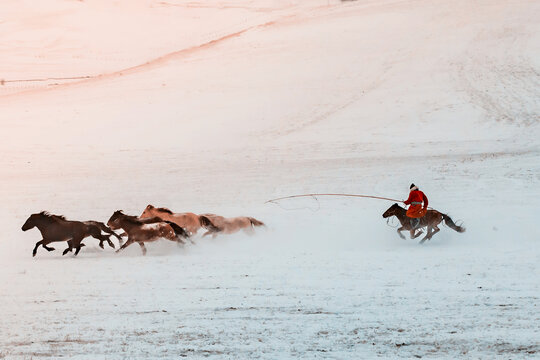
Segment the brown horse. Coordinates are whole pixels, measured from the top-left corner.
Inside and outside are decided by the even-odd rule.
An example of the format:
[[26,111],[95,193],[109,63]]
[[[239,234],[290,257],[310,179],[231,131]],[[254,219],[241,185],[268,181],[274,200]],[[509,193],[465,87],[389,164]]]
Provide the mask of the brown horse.
[[441,230],[437,226],[444,220],[446,225],[458,232],[462,234],[466,230],[464,227],[456,225],[452,219],[447,215],[434,210],[428,210],[424,217],[420,218],[420,222],[417,228],[413,229],[410,222],[410,218],[406,216],[406,210],[396,203],[383,213],[383,218],[387,218],[395,215],[401,223],[401,227],[396,230],[402,239],[406,239],[400,231],[406,230],[410,231],[410,236],[413,240],[421,235],[422,231],[415,233],[417,229],[427,227],[427,234],[420,242],[420,244],[424,243],[426,240],[430,240],[434,234],[435,234]]
[[112,215],[107,224],[110,228],[114,230],[122,228],[128,234],[128,240],[120,248],[117,253],[133,243],[137,242],[141,248],[144,256],[147,251],[144,242],[149,242],[164,238],[181,244],[185,244],[184,239],[188,239],[189,235],[183,228],[169,221],[162,221],[147,223],[140,221],[137,217],[124,214],[120,209]]
[[[196,234],[199,229],[203,226],[203,222],[207,223],[206,219],[202,219],[199,215],[190,212],[184,213],[173,213],[170,209],[164,208],[157,208],[152,205],[148,205],[143,212],[140,217],[141,219],[153,217],[158,217],[163,220],[172,222],[185,229],[192,234]],[[212,227],[210,222],[210,227]]]
[[33,256],[37,254],[37,249],[40,245],[50,252],[56,249],[46,246],[52,242],[68,241],[68,248],[64,250],[63,255],[75,248],[75,255],[79,254],[80,248],[86,246],[80,242],[86,237],[91,236],[100,240],[100,246],[103,247],[103,241],[107,241],[112,248],[114,246],[107,235],[102,235],[100,226],[91,222],[69,221],[64,216],[54,215],[44,211],[39,213],[33,214],[27,219],[21,229],[24,231],[37,227],[41,233],[43,238],[41,241],[37,242],[33,250]]
[[[103,223],[96,221],[91,220],[87,221],[81,221],[91,229],[92,234],[91,236],[99,240],[99,248],[104,249],[103,241],[106,241],[110,247],[114,249],[115,246],[110,239],[110,236],[115,236],[118,240],[120,245],[122,245],[122,241],[121,237],[109,228]],[[73,247],[73,241],[69,239],[68,243],[68,247],[67,251],[71,252]],[[51,215],[54,218],[61,219],[65,220],[65,217],[57,215]],[[106,233],[107,235],[103,235],[102,231]],[[85,246],[83,243],[81,246]]]
[[[162,220],[164,219],[158,217],[142,218],[136,216],[128,215],[124,214],[125,217],[134,220],[136,220],[144,224],[150,224],[159,222],[163,222],[166,220]],[[118,236],[122,237],[127,237],[128,235],[125,231]],[[120,246],[122,246],[122,244],[120,241]]]
[[[95,221],[89,220],[91,221],[83,221],[83,223],[91,227],[97,227],[100,231],[100,235],[101,236],[97,237],[100,241],[99,246],[100,248],[104,249],[104,247],[103,242],[106,241],[111,248],[115,248],[115,245],[111,242],[110,237],[111,236],[115,236],[118,240],[120,245],[122,245],[122,238],[103,223],[101,222]],[[101,231],[102,231],[109,235],[101,235]]]
[[252,233],[255,226],[265,226],[264,223],[251,217],[241,217],[225,218],[225,217],[213,214],[204,214],[200,216],[201,222],[207,231],[203,236],[212,235],[213,239],[220,233],[229,234],[234,233],[243,229],[246,233]]

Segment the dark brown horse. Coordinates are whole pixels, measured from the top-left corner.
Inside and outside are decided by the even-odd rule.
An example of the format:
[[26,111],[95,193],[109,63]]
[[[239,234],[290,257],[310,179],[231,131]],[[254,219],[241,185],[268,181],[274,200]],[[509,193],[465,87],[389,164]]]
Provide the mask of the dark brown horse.
[[166,221],[161,221],[161,219],[155,219],[159,221],[147,222],[143,222],[136,217],[127,215],[120,210],[118,210],[112,215],[107,224],[111,229],[116,230],[121,228],[128,234],[128,240],[116,251],[119,252],[135,242],[139,244],[144,256],[147,251],[144,242],[149,242],[158,240],[160,238],[164,238],[181,244],[185,244],[185,239],[189,238],[189,235],[186,230],[172,222]]
[[75,248],[75,256],[79,253],[81,247],[85,246],[81,241],[86,237],[91,236],[100,240],[100,246],[103,247],[103,241],[107,241],[111,247],[115,247],[109,239],[109,235],[101,235],[101,227],[95,222],[68,221],[64,216],[54,215],[44,211],[39,213],[33,214],[28,218],[22,228],[23,232],[36,227],[41,232],[43,239],[37,242],[33,251],[33,256],[37,254],[37,249],[40,245],[50,252],[56,249],[46,246],[52,242],[68,241],[68,248],[64,250],[63,255]]
[[263,222],[251,217],[239,217],[225,218],[225,217],[213,214],[204,214],[200,215],[201,223],[207,231],[203,236],[211,235],[215,238],[218,233],[227,234],[231,234],[243,229],[246,232],[252,234],[254,226],[266,226]]
[[[95,221],[89,220],[91,221],[83,221],[83,223],[89,226],[98,228],[100,231],[100,235],[101,236],[97,237],[100,241],[99,246],[100,248],[104,249],[104,247],[103,242],[106,241],[111,248],[115,248],[115,246],[111,241],[109,236],[113,236],[117,238],[121,247],[122,243],[122,238],[103,223],[101,222]],[[109,235],[101,235],[101,231],[107,234]]]
[[434,210],[428,210],[425,216],[421,218],[418,226],[413,229],[410,222],[410,218],[406,216],[406,210],[396,203],[383,213],[383,218],[388,218],[395,215],[401,223],[401,227],[396,230],[402,239],[406,239],[400,231],[409,230],[411,239],[415,239],[421,235],[423,231],[415,231],[427,226],[427,233],[420,242],[420,244],[424,243],[426,240],[430,240],[434,234],[435,234],[441,230],[437,226],[444,220],[447,226],[460,233],[465,232],[465,228],[461,226],[456,225],[452,219],[447,215]]

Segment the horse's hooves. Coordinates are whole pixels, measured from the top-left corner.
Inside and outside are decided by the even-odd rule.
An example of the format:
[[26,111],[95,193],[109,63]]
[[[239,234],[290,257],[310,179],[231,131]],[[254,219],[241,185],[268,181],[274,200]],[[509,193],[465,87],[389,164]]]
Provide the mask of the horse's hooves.
[[32,256],[35,257],[36,256],[36,252],[33,252]]
[[99,247],[102,249],[104,249],[104,245],[103,244],[99,244]]
[[55,250],[55,248],[51,247],[50,246],[47,250],[50,252]]

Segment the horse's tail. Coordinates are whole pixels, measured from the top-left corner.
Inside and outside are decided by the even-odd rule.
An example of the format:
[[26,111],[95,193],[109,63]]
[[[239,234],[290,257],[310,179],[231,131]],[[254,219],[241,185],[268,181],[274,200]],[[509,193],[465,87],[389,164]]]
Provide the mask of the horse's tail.
[[213,224],[213,223],[207,216],[201,215],[199,217],[200,225],[206,229],[213,232],[217,232],[221,231],[221,229]]
[[180,238],[189,238],[190,236],[190,235],[186,230],[175,223],[174,222],[166,221],[164,221],[172,227],[174,231],[176,236]]
[[465,227],[459,226],[454,223],[454,222],[448,215],[441,213],[441,214],[446,225],[452,229],[460,233],[462,233],[466,231]]
[[262,222],[254,218],[250,217],[247,218],[250,220],[252,226],[264,226],[266,225]]

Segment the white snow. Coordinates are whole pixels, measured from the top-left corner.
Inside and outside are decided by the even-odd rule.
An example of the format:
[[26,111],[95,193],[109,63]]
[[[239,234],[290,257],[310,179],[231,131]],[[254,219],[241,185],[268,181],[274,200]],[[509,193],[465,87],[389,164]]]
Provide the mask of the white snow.
[[[540,253],[537,215],[540,210],[540,3],[532,0],[451,1],[421,0],[295,1],[287,0],[129,1],[10,1],[0,3],[0,170],[0,305],[0,359],[68,358],[72,359],[251,358],[475,358],[528,359],[540,356]],[[249,236],[241,233],[201,239],[181,249],[166,241],[150,243],[145,258],[137,245],[118,255],[89,238],[78,256],[61,256],[65,243],[52,244],[54,253],[41,248],[33,259],[32,246],[42,238],[36,229],[23,233],[20,228],[29,215],[44,209],[73,219],[106,221],[116,209],[138,216],[149,203],[184,212],[256,217],[268,225]],[[393,203],[364,199],[330,198],[285,200],[276,205],[263,202],[284,195],[321,192],[350,193],[406,198],[411,181],[425,191],[432,206],[468,227],[461,235],[446,227],[422,247],[414,240],[402,240],[380,215]]]

